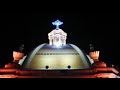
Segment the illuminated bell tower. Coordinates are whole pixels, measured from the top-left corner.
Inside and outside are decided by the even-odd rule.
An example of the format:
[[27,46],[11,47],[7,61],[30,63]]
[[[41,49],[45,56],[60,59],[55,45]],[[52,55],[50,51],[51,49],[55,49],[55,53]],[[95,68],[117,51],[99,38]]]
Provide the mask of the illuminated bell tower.
[[62,25],[64,23],[58,20],[54,21],[56,22],[52,22],[53,25],[56,25],[56,29],[52,30],[49,34],[48,32],[49,45],[54,45],[58,47],[61,46],[66,45],[66,41],[67,33],[65,33],[61,28],[60,30],[59,25]]

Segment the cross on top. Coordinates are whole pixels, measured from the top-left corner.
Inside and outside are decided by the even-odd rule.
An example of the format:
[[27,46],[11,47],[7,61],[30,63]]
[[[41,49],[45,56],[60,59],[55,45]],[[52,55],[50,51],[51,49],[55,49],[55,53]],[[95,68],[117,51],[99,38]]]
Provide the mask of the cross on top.
[[64,23],[58,20],[54,21],[56,22],[52,22],[53,25],[56,25],[56,29],[59,29],[59,26],[63,24]]

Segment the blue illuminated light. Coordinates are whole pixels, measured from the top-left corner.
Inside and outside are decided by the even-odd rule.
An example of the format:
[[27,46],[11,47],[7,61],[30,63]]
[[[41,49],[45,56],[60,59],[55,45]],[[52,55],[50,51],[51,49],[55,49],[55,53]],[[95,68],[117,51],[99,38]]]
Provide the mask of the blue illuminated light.
[[58,20],[54,21],[56,22],[52,22],[53,25],[56,25],[56,29],[59,29],[59,26],[63,24],[64,23]]

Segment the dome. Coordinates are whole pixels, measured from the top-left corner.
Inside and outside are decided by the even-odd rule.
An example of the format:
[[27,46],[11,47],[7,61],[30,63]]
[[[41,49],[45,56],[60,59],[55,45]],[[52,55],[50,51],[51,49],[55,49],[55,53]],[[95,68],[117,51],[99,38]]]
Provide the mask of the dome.
[[67,33],[63,31],[63,30],[59,28],[59,24],[60,25],[64,23],[62,22],[58,20],[54,22],[51,24],[56,25],[56,29],[53,30],[49,33],[48,34],[49,44],[45,43],[38,46],[33,50],[26,56],[25,60],[23,60],[19,63],[23,63],[21,65],[23,69],[27,69],[40,70],[45,69],[49,70],[54,69],[86,69],[90,68],[90,67],[93,62],[93,59],[92,61],[88,55],[87,55],[80,49],[75,45],[73,44],[66,44],[67,34]]
[[22,65],[21,65],[23,69],[37,70],[48,69],[48,70],[55,69],[86,69],[90,68],[91,64],[91,63],[86,54],[80,49],[75,45],[73,44],[67,44],[58,48],[57,46],[47,44],[47,43],[43,44],[42,44],[38,46],[33,50],[29,53],[23,62]]

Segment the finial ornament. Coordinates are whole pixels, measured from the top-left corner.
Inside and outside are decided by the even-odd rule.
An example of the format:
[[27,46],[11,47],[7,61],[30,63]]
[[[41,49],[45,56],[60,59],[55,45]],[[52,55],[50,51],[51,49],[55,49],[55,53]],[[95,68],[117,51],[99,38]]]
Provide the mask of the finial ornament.
[[59,26],[63,24],[64,23],[58,20],[54,21],[56,22],[52,22],[53,25],[56,25],[56,29],[59,29]]

